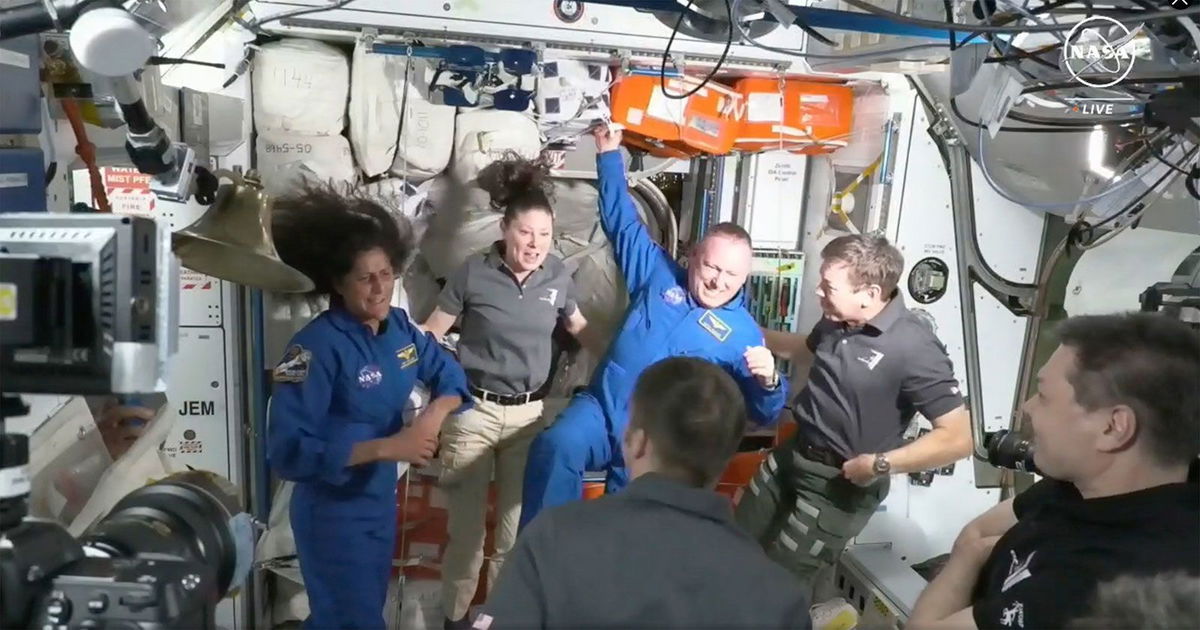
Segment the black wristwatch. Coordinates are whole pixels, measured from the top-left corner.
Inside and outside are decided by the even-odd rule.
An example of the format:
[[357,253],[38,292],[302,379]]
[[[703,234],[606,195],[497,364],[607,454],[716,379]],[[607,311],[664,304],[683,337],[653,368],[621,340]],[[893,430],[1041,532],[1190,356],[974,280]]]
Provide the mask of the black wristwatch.
[[873,466],[873,471],[876,476],[884,476],[889,474],[891,469],[891,465],[885,454],[881,453],[875,455]]

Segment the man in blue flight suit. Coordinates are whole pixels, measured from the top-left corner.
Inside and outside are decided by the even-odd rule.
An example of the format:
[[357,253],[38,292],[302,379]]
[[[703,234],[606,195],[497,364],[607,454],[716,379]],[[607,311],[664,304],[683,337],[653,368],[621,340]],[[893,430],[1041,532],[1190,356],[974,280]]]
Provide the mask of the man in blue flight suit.
[[[433,454],[440,425],[448,414],[470,407],[471,396],[463,369],[435,340],[412,324],[404,311],[390,306],[395,280],[412,247],[411,231],[400,227],[382,207],[320,187],[279,200],[274,225],[281,258],[313,278],[318,292],[331,294],[331,307],[294,335],[286,354],[273,370],[274,391],[270,406],[267,444],[268,460],[279,476],[296,483],[289,511],[311,613],[304,626],[311,628],[381,628],[396,531],[397,461],[425,464]],[[430,390],[432,399],[410,426],[404,428],[403,413],[418,380]]]
[[621,131],[603,126],[594,131],[598,150],[599,198],[601,224],[610,241],[630,295],[630,304],[621,328],[596,372],[588,389],[576,396],[554,423],[533,442],[526,468],[521,527],[531,521],[541,510],[581,498],[583,473],[588,470],[606,470],[608,493],[624,487],[628,481],[621,448],[633,387],[643,369],[668,356],[692,356],[718,363],[734,377],[746,399],[751,419],[760,424],[773,423],[787,400],[787,385],[777,374],[774,359],[764,342],[759,326],[747,310],[747,296],[742,290],[751,267],[752,252],[749,234],[735,224],[715,225],[693,251],[686,272],[650,238],[629,197],[620,145]]

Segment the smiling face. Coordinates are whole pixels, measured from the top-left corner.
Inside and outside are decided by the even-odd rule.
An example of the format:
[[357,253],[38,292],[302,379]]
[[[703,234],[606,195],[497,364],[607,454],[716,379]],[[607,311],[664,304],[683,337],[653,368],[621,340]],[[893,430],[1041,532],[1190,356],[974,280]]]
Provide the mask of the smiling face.
[[548,209],[532,208],[519,213],[501,223],[502,237],[505,247],[505,263],[516,273],[528,272],[538,268],[545,260],[552,245],[553,233],[553,218]]
[[383,321],[388,317],[395,284],[395,271],[387,254],[381,248],[373,248],[359,254],[351,271],[343,277],[336,288],[347,311],[360,320],[369,325]]
[[853,270],[849,263],[835,259],[827,259],[822,264],[820,271],[820,282],[815,292],[819,299],[824,316],[829,320],[851,324],[862,324],[879,312],[886,303],[882,298],[883,292],[879,286],[870,284],[864,285],[854,283]]
[[704,308],[717,308],[729,302],[745,284],[752,263],[752,251],[750,245],[743,240],[717,234],[703,239],[692,256],[688,269],[688,280],[690,295]]
[[1065,481],[1074,481],[1091,478],[1108,466],[1115,455],[1126,449],[1136,431],[1136,421],[1133,411],[1123,405],[1101,405],[1091,410],[1079,402],[1071,379],[1078,369],[1076,349],[1061,344],[1038,372],[1037,390],[1022,406],[1033,432],[1034,460],[1040,472],[1048,476]]

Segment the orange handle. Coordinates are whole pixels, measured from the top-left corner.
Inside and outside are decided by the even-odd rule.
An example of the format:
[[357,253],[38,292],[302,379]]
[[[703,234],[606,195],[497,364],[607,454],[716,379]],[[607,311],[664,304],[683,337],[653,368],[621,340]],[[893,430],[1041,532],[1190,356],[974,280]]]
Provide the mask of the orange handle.
[[101,212],[111,213],[111,208],[107,196],[103,180],[96,163],[96,148],[88,138],[81,111],[77,102],[70,98],[62,98],[61,102],[76,139],[77,144],[75,150],[86,166],[89,173],[93,201]]

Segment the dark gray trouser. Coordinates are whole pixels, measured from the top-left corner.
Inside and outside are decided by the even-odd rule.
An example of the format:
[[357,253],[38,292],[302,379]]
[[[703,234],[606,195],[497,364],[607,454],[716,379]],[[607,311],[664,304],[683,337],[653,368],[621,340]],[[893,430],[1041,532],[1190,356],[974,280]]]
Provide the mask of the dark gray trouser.
[[806,459],[796,452],[794,438],[770,453],[743,492],[735,513],[737,523],[761,543],[769,557],[789,570],[803,582],[810,596],[818,570],[837,562],[849,539],[859,534],[889,491],[890,479],[883,476],[865,487],[856,486],[844,477],[840,469]]

